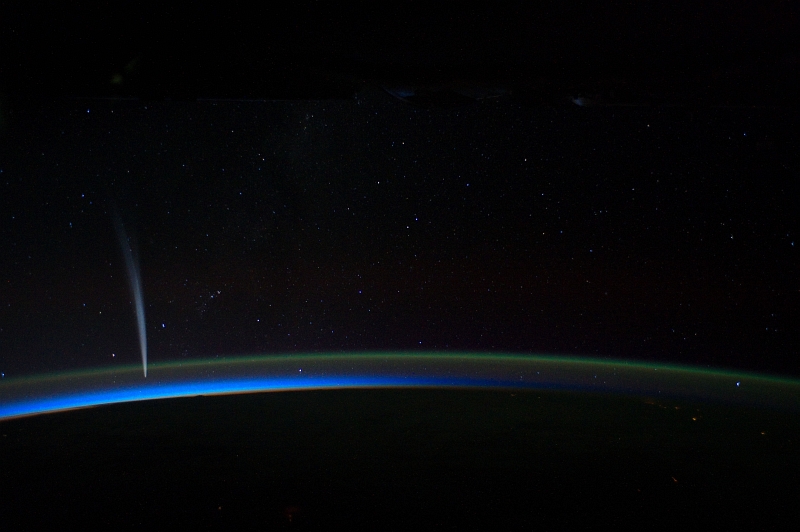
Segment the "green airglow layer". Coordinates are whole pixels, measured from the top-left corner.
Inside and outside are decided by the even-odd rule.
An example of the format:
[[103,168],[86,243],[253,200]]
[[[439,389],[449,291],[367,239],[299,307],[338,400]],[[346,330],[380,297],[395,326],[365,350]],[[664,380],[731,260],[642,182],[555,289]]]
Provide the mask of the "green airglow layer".
[[173,361],[150,364],[147,379],[142,377],[140,366],[107,367],[3,379],[0,383],[0,418],[117,402],[184,396],[314,389],[408,387],[538,389],[617,394],[757,405],[800,411],[800,380],[781,377],[726,370],[667,364],[544,355],[478,353],[395,352],[366,352],[275,355],[256,355],[187,361]]

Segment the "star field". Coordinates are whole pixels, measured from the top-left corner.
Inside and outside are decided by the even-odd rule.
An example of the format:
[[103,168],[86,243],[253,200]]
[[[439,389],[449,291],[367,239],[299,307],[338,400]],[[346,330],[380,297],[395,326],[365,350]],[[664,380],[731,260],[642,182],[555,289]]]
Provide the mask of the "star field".
[[680,108],[590,109],[573,105],[526,107],[504,98],[452,109],[419,109],[377,91],[365,91],[352,100],[252,102],[240,101],[163,102],[66,100],[20,109],[13,119],[14,135],[3,139],[0,188],[3,289],[0,295],[2,370],[8,374],[130,363],[138,356],[132,308],[108,206],[115,201],[139,251],[151,358],[159,361],[235,354],[402,349],[534,352],[663,361],[796,374],[798,302],[797,272],[797,140],[784,116],[773,110],[708,109],[700,113]]

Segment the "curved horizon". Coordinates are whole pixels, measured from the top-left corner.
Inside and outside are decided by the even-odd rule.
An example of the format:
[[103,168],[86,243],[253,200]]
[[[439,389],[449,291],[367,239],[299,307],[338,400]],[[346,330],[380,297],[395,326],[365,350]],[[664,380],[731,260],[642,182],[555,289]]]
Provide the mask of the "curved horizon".
[[258,355],[151,364],[147,381],[141,379],[141,366],[126,366],[119,368],[97,368],[52,374],[4,379],[0,384],[0,420],[126,402],[210,395],[358,388],[461,388],[527,390],[552,390],[722,402],[800,410],[800,380],[752,373],[680,365],[544,355],[414,352],[373,352],[355,354],[330,353],[291,355]]

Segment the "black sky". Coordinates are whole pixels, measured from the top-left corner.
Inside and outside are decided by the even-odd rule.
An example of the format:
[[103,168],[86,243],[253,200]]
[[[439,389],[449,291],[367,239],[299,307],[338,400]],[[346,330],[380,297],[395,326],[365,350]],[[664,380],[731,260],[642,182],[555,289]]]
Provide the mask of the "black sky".
[[797,374],[798,279],[797,146],[789,118],[776,111],[641,109],[524,108],[503,98],[453,110],[419,110],[375,91],[350,101],[300,102],[151,102],[61,101],[30,109],[4,144],[2,172],[2,364],[7,374],[135,362],[138,357],[132,307],[109,207],[113,198],[138,243],[146,303],[151,360],[261,353],[413,349],[542,352],[678,362]]
[[[0,74],[0,369],[6,376],[139,362],[133,310],[110,209],[113,200],[139,247],[151,361],[258,353],[385,350],[512,351],[663,361],[799,375],[800,318],[797,107],[795,11],[779,2],[752,9],[729,3],[695,9],[613,10],[426,10],[398,4],[386,14],[294,8],[265,19],[234,12],[197,14],[100,11],[15,14],[4,19]],[[503,89],[503,97],[454,106],[450,89],[491,85]],[[445,105],[408,105],[380,90],[388,86],[414,86]],[[589,95],[602,105],[582,109],[570,100]]]

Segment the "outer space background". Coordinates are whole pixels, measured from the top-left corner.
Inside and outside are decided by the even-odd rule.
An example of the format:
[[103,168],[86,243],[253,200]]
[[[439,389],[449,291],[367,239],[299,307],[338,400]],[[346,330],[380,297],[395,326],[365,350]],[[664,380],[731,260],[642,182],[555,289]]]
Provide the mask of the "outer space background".
[[376,90],[362,92],[353,100],[307,101],[165,101],[54,99],[16,108],[4,120],[0,143],[0,367],[3,377],[140,363],[133,307],[110,209],[116,204],[138,251],[144,290],[150,362],[257,354],[384,351],[417,351],[542,353],[678,363],[800,376],[798,324],[800,320],[798,175],[800,148],[791,113],[781,109],[581,108],[571,104],[527,107],[503,98],[452,109],[417,109]]

